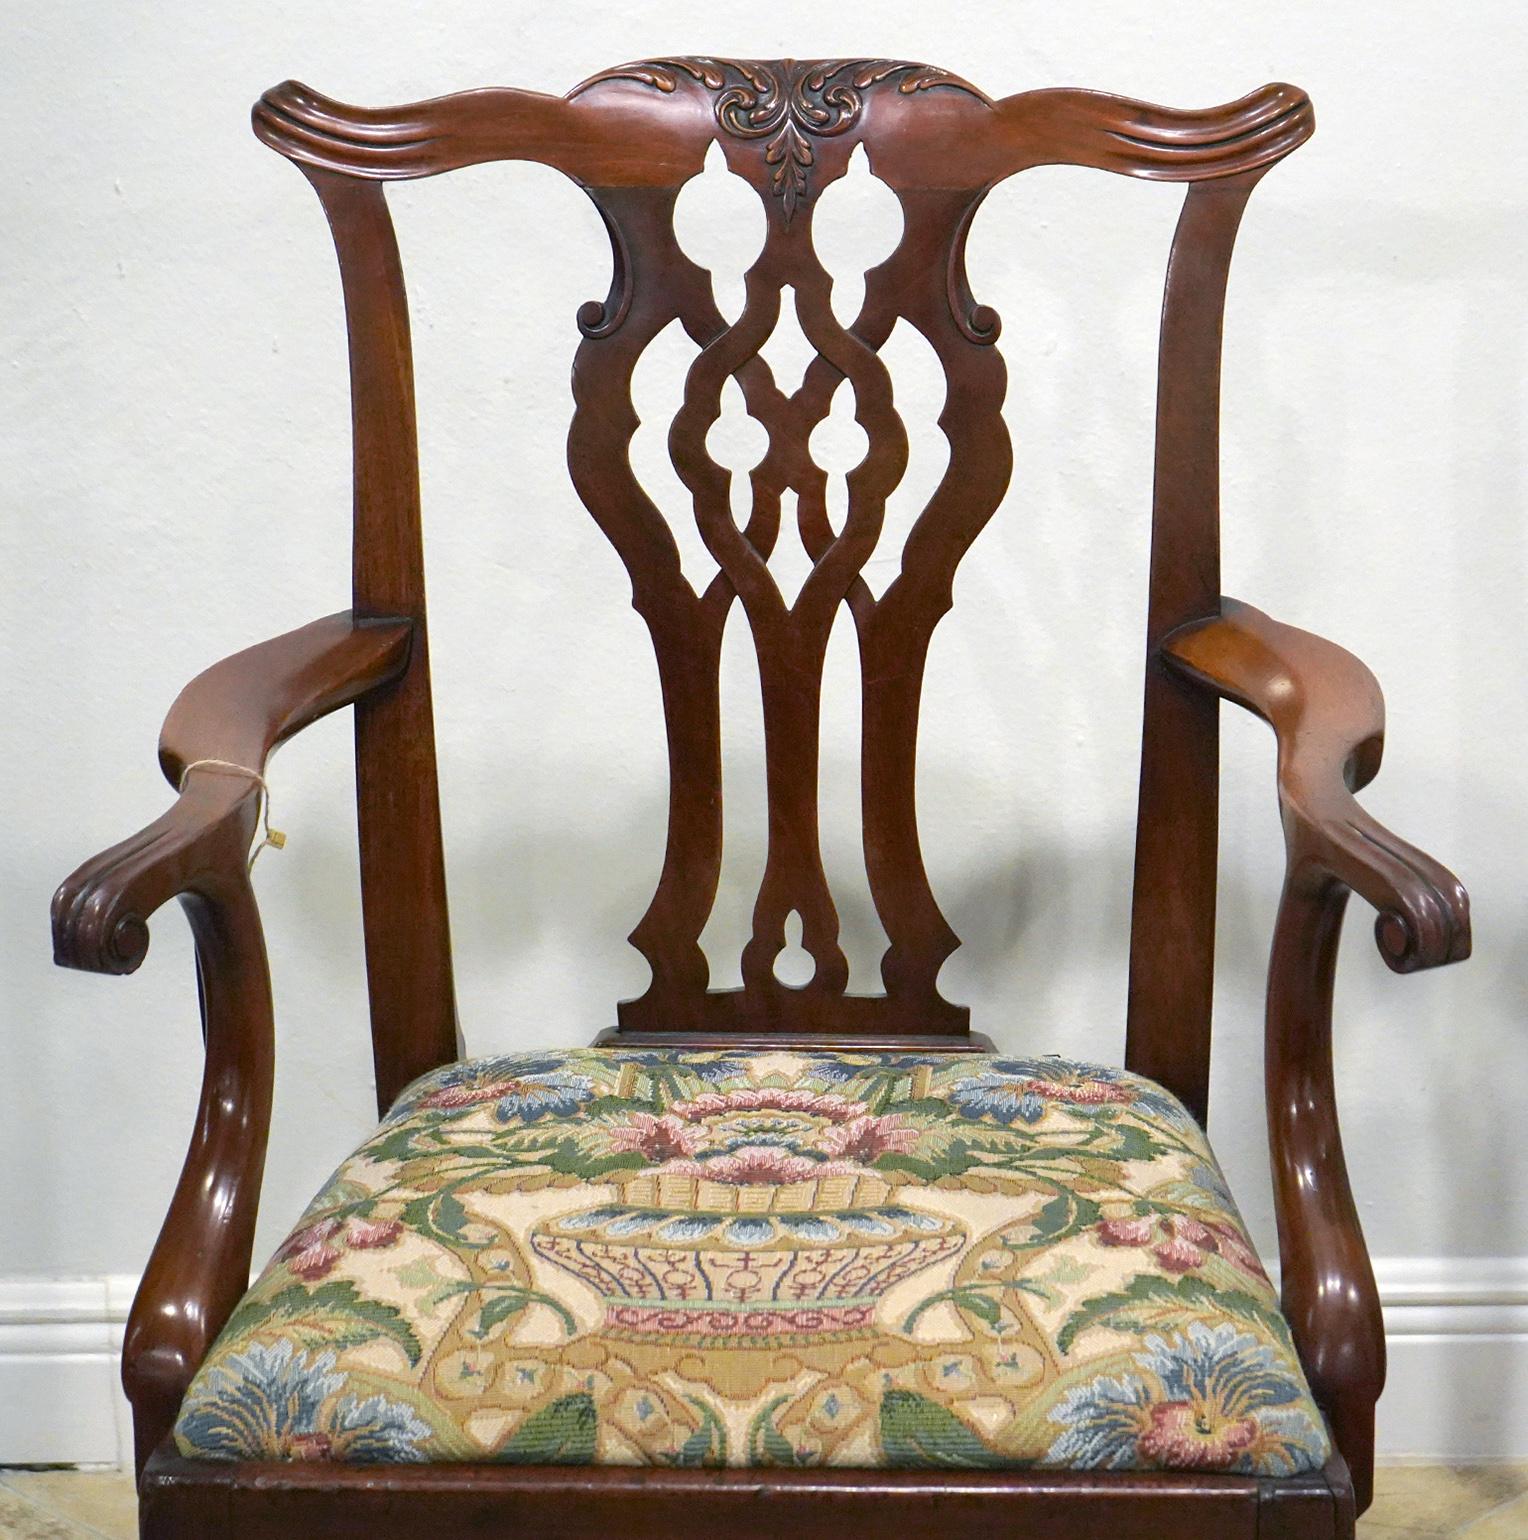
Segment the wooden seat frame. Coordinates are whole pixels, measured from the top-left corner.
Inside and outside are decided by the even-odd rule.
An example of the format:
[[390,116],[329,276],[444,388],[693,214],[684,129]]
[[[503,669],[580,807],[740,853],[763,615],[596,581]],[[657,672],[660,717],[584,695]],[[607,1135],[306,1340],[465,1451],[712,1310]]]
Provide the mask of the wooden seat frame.
[[[144,960],[150,915],[179,897],[195,936],[206,1054],[200,1109],[182,1175],[127,1326],[122,1375],[134,1409],[144,1535],[520,1535],[664,1537],[718,1527],[735,1536],[838,1536],[849,1523],[906,1536],[985,1529],[1008,1536],[1346,1537],[1370,1496],[1375,1405],[1385,1374],[1381,1311],[1343,1161],[1332,1081],[1330,1006],[1340,923],[1350,889],[1376,907],[1379,950],[1402,973],[1469,954],[1468,899],[1453,875],[1376,824],[1353,799],[1380,765],[1384,706],[1372,675],[1344,650],[1220,595],[1218,437],[1221,321],[1233,240],[1252,186],[1314,127],[1304,93],[1274,84],[1224,108],[1182,112],[1072,89],[990,98],[943,70],[889,60],[743,61],[674,58],[605,71],[562,97],[497,88],[381,111],[345,106],[289,81],[254,107],[255,132],[303,170],[321,198],[338,250],[349,329],[354,451],[353,608],[228,658],[190,683],[165,720],[159,759],[179,798],[163,817],[71,875],[54,900],[55,956],[65,966],[129,974]],[[239,1465],[181,1459],[168,1434],[189,1382],[247,1285],[271,1103],[274,1022],[264,940],[246,865],[261,794],[249,777],[184,771],[207,757],[260,769],[277,744],[326,712],[353,704],[367,967],[379,1108],[415,1076],[458,1057],[431,705],[409,321],[384,183],[502,158],[543,161],[583,186],[605,219],[615,260],[609,297],[580,310],[569,462],[578,490],[625,563],[657,653],[671,761],[668,849],[654,901],[631,938],[652,965],[652,983],[602,1041],[970,1048],[967,1011],[942,999],[934,979],[957,942],[931,896],[917,841],[913,771],[924,657],[962,555],[1002,498],[1010,470],[997,316],[969,293],[965,236],[987,190],[1032,165],[1067,163],[1188,186],[1169,259],[1161,333],[1153,526],[1125,1062],[1207,1115],[1217,852],[1218,699],[1234,699],[1272,724],[1288,860],[1266,995],[1266,1087],[1285,1313],[1339,1452],[1323,1472],[1280,1480],[1191,1473]],[[711,990],[699,938],[716,891],[722,849],[718,672],[722,626],[735,599],[748,615],[763,685],[769,815],[767,863],[738,991]],[[842,603],[857,627],[863,678],[863,814],[867,871],[888,944],[882,996],[852,996],[817,841],[817,715],[827,633]],[[922,331],[946,372],[950,468],[908,537],[898,577],[877,600],[860,577],[907,455],[880,348],[900,318]],[[718,575],[699,593],[683,577],[673,535],[630,471],[632,369],[646,344],[676,318],[699,347],[669,443]],[[674,199],[715,142],[764,202],[768,234],[731,325],[674,236]],[[841,326],[810,238],[812,208],[858,144],[901,202],[905,231],[894,254],[869,274],[859,319]],[[836,530],[805,441],[846,377],[871,449],[848,479],[849,513]],[[770,435],[743,527],[730,516],[728,476],[705,449],[729,378]],[[782,394],[760,355],[788,286],[815,356],[795,394]],[[767,566],[789,492],[813,570],[787,605]],[[817,971],[801,988],[773,975],[792,911]]]

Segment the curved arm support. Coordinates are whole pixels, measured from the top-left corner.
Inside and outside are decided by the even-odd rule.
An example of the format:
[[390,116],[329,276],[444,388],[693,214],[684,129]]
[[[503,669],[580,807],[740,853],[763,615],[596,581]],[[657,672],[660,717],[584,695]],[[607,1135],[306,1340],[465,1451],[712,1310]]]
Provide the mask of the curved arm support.
[[240,871],[180,895],[194,937],[206,1057],[196,1121],[179,1181],[126,1323],[121,1376],[133,1411],[136,1467],[141,1475],[145,1461],[171,1429],[190,1381],[247,1288],[272,1104],[274,1028],[270,981],[261,922],[247,874]]
[[1337,1114],[1331,1036],[1333,980],[1348,889],[1334,878],[1317,885],[1286,882],[1276,922],[1269,974],[1265,1044],[1265,1090],[1280,1260],[1281,1305],[1316,1400],[1329,1417],[1334,1441],[1351,1469],[1357,1512],[1364,1512],[1372,1498],[1374,1411],[1386,1374],[1384,1327],[1379,1295],[1347,1173]]
[[[186,766],[199,759],[219,758],[260,772],[273,748],[319,717],[353,701],[401,673],[407,659],[412,628],[406,620],[360,620],[345,611],[231,656],[194,678],[173,704],[160,735],[159,759],[167,779],[178,788]],[[170,898],[206,888],[242,872],[258,815],[259,787],[252,779],[223,772],[190,776],[173,807],[146,828],[84,864],[59,887],[52,908],[55,961],[63,966],[105,973],[130,974],[142,964],[148,945],[147,919]]]
[[1369,669],[1344,650],[1232,600],[1222,600],[1222,614],[1172,632],[1163,643],[1164,656],[1175,670],[1259,714],[1273,726],[1278,740],[1278,788],[1287,849],[1287,870],[1270,961],[1265,1049],[1265,1083],[1281,1265],[1282,1304],[1308,1377],[1352,1473],[1358,1512],[1371,1500],[1375,1406],[1386,1376],[1384,1330],[1378,1293],[1347,1174],[1338,1122],[1331,1049],[1332,994],[1340,929],[1350,889],[1377,907],[1376,939],[1388,966],[1400,973],[1460,960],[1470,953],[1469,899],[1455,877],[1431,858],[1390,834],[1361,809],[1353,794],[1371,781],[1381,762],[1384,727],[1383,698]]
[[[129,1317],[124,1341],[123,1381],[133,1407],[138,1467],[169,1431],[192,1376],[247,1286],[270,1114],[274,1052],[272,1000],[263,934],[245,860],[257,817],[259,786],[246,776],[212,773],[191,776],[175,805],[145,830],[87,863],[63,884],[54,900],[55,956],[64,965],[111,973],[132,972],[146,955],[149,916],[171,897],[180,897],[194,937],[206,1057],[196,1122],[178,1185]],[[395,620],[362,621],[345,612],[229,657],[191,682],[170,711],[161,736],[160,761],[173,785],[197,758],[218,758],[261,771],[270,751],[302,726],[393,679],[407,663],[411,625]]]
[[1377,774],[1383,749],[1384,711],[1380,689],[1368,669],[1344,649],[1311,634],[1276,622],[1249,605],[1224,599],[1221,615],[1175,630],[1163,643],[1164,656],[1178,671],[1262,716],[1274,728],[1278,743],[1278,788],[1292,883],[1319,885],[1334,877],[1379,910],[1374,932],[1381,953],[1390,968],[1403,973],[1462,960],[1470,954],[1469,899],[1456,877],[1429,856],[1390,833],[1365,812],[1353,796]]

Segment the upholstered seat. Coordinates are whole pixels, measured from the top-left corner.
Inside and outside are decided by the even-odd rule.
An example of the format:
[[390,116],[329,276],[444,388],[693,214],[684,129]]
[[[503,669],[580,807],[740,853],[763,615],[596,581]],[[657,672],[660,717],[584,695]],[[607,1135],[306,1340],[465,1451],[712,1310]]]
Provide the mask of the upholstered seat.
[[1321,1467],[1330,1450],[1273,1293],[1202,1133],[1177,1100],[1152,1082],[1111,1068],[970,1054],[584,1050],[472,1060],[433,1072],[408,1087],[374,1136],[338,1170],[233,1315],[187,1394],[174,1435],[182,1454],[209,1459],[733,1465],[1160,1467],[1285,1475]]

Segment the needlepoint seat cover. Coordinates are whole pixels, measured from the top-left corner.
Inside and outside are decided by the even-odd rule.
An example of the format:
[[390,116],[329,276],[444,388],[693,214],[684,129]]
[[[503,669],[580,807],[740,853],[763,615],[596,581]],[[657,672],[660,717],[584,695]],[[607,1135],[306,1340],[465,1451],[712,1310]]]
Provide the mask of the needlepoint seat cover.
[[1180,1102],[1152,1081],[1104,1066],[976,1053],[625,1050],[611,1047],[475,1059],[436,1070],[407,1087],[374,1135],[340,1167],[232,1316],[188,1392],[174,1434],[182,1455],[212,1460],[757,1466],[1159,1468],[1282,1476],[1322,1467],[1330,1448],[1270,1285],[1203,1134]]

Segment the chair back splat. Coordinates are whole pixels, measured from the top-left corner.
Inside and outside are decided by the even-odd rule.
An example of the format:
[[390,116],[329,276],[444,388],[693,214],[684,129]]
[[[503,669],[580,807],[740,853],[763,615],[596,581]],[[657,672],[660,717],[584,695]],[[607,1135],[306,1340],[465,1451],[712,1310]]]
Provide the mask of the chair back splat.
[[[892,60],[769,61],[669,58],[608,69],[560,97],[509,89],[478,91],[387,111],[349,108],[288,82],[256,105],[257,134],[304,169],[322,199],[337,241],[349,319],[356,471],[353,601],[359,611],[411,615],[419,631],[408,673],[386,698],[359,711],[357,746],[368,959],[380,1099],[457,1051],[430,706],[408,314],[382,183],[505,158],[549,163],[583,186],[607,225],[614,257],[609,296],[581,307],[568,460],[577,491],[623,560],[656,650],[670,753],[669,841],[655,896],[631,937],[653,970],[647,991],[619,1007],[620,1032],[968,1041],[968,1011],[940,996],[936,976],[958,941],[934,900],[919,848],[914,756],[924,663],[961,559],[1004,495],[1011,467],[998,315],[971,295],[963,263],[967,231],[988,189],[1029,166],[1064,163],[1189,185],[1170,259],[1162,332],[1143,752],[1132,934],[1127,1061],[1165,1083],[1202,1116],[1207,1086],[1215,866],[1216,705],[1164,671],[1156,647],[1172,628],[1218,613],[1218,379],[1224,284],[1240,212],[1259,175],[1309,136],[1314,118],[1302,92],[1273,84],[1228,107],[1183,113],[1073,89],[1028,92],[996,101],[943,69]],[[720,669],[723,625],[740,603],[756,648],[764,705],[768,849],[738,990],[713,990],[700,940],[717,892],[722,852]],[[818,838],[818,737],[824,656],[840,605],[856,626],[862,683],[862,817],[867,878],[886,937],[882,995],[853,995]],[[907,462],[907,439],[880,351],[900,319],[922,334],[944,370],[949,467],[905,538],[898,574],[877,598],[862,575]],[[647,345],[676,320],[698,348],[668,442],[716,576],[692,587],[668,522],[630,466],[633,372]],[[762,200],[768,229],[735,321],[718,310],[709,273],[683,254],[673,225],[676,198],[714,143]],[[902,206],[903,234],[891,256],[868,272],[859,316],[843,325],[812,239],[813,209],[859,145]],[[869,450],[847,478],[847,511],[836,528],[808,441],[846,379]],[[706,448],[731,380],[769,437],[742,521],[732,515],[730,474]],[[783,391],[762,355],[788,291],[813,356],[793,393]],[[784,514],[794,516],[811,569],[789,602],[769,569]],[[793,913],[815,970],[805,985],[786,985],[774,972]]]

